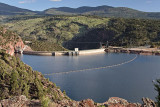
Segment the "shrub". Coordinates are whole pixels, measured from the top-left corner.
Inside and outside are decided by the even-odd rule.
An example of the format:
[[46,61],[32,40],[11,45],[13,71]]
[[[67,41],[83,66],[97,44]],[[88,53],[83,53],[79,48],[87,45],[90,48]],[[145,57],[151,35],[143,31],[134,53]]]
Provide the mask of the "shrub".
[[44,96],[40,99],[41,103],[41,106],[44,107],[48,107],[50,102],[51,102],[49,98]]

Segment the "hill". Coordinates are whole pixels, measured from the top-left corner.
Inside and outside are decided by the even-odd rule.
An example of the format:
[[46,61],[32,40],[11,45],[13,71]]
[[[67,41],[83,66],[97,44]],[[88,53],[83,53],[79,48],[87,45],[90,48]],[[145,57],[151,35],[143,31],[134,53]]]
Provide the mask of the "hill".
[[[44,48],[50,48],[48,47],[52,46],[49,51],[53,51],[64,50],[62,47],[63,42],[70,40],[74,37],[82,36],[90,30],[98,27],[101,25],[107,25],[109,18],[104,18],[88,16],[49,16],[47,17],[34,18],[23,20],[24,19],[20,20],[12,20],[5,24],[6,27],[11,30],[14,31],[21,36],[22,39],[28,41],[32,41],[32,44],[28,44],[35,50],[40,50],[44,49],[45,50],[49,50]],[[42,46],[44,47],[43,49]]]
[[[109,44],[109,45],[116,46],[130,47],[147,46],[156,47],[160,47],[160,20],[156,20],[140,19],[132,19],[116,18],[112,18],[114,19],[110,19],[107,26],[102,26],[98,28],[94,28],[87,33],[82,36],[74,38],[73,37],[71,41],[66,42],[64,46],[69,49],[73,49],[76,47],[81,48],[79,49],[84,49],[99,48],[100,44],[98,43],[107,43],[108,40]],[[81,42],[85,43],[86,42],[90,42],[82,45],[81,45]],[[94,43],[96,44],[93,44]]]
[[0,3],[0,15],[23,15],[32,14],[36,14],[36,12],[26,9],[19,8],[14,6],[12,6],[2,3]]
[[57,88],[55,84],[52,83],[48,80],[44,78],[42,74],[36,71],[33,71],[32,68],[22,62],[20,59],[5,53],[4,52],[0,50],[0,66],[1,64],[0,71],[0,100],[8,98],[15,96],[24,95],[31,99],[40,99],[43,97],[47,97],[47,96],[54,101],[59,100],[65,99],[65,95]]
[[[128,18],[130,19],[120,18],[106,18],[91,16],[47,16],[49,17],[31,18],[33,19],[21,20],[12,20],[5,24],[6,27],[12,30],[17,32],[22,38],[23,40],[32,41],[33,43],[29,45],[35,50],[41,50],[42,45],[43,46],[48,48],[48,50],[63,50],[65,49],[60,47],[64,47],[68,49],[73,49],[77,47],[84,49],[99,48],[100,42],[105,43],[109,40],[110,45],[116,46],[133,47],[139,46],[150,45],[154,47],[160,46],[160,20],[146,19],[134,19]],[[96,42],[95,44],[91,43],[90,44],[86,42]],[[86,44],[81,45],[83,44],[79,42],[85,42],[87,43]],[[56,46],[51,48],[48,47],[51,46]]]
[[26,9],[19,8],[14,6],[12,6],[2,3],[0,3],[0,14],[1,16],[8,15],[44,15],[42,16],[51,15],[91,15],[105,17],[115,17],[132,18],[150,18],[159,19],[160,17],[160,12],[146,12],[140,11],[133,9],[125,7],[120,7],[104,6],[106,5],[102,6],[92,7],[84,6],[77,8],[64,7],[54,8],[50,8],[43,11],[34,11]]
[[82,6],[84,7],[74,8],[65,7],[55,8],[51,8],[43,11],[44,14],[55,15],[92,15],[106,17],[116,17],[133,18],[160,18],[160,14],[158,11],[157,13],[151,12],[146,12],[140,11],[133,9],[125,7],[118,7],[104,6],[92,7]]

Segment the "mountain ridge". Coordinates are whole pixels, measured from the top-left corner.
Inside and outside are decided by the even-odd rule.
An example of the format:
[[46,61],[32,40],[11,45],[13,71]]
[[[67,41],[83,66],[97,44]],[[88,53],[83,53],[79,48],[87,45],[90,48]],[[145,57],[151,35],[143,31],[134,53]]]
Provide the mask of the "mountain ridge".
[[149,18],[160,19],[160,12],[145,12],[130,8],[126,7],[115,7],[104,5],[95,7],[85,6],[80,7],[76,8],[66,7],[50,8],[43,11],[34,11],[27,9],[20,8],[15,6],[11,6],[7,4],[3,3],[0,3],[0,13],[1,17],[3,15],[46,15],[44,16],[49,15],[91,15],[95,16],[110,17],[115,17],[132,18]]
[[[27,9],[20,8],[15,6],[13,6],[3,3],[0,2],[0,15],[20,15],[31,14],[35,14],[34,11]],[[36,11],[35,10],[35,12],[36,12]]]

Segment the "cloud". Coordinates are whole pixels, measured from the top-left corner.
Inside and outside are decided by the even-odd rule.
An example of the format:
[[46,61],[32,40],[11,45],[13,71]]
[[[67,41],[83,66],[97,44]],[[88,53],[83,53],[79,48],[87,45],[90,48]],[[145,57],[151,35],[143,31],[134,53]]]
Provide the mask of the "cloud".
[[24,1],[19,1],[20,4],[28,3],[32,3],[36,1],[37,0],[22,0]]
[[51,0],[49,1],[58,2],[63,0]]

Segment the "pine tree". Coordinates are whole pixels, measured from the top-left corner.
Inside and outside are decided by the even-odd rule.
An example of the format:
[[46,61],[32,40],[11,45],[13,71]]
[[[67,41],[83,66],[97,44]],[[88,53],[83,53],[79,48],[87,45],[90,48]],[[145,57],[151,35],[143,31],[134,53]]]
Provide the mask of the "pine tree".
[[18,87],[19,89],[18,80],[19,76],[18,72],[14,70],[13,72],[12,70],[10,83],[11,85],[11,93],[14,95],[18,95]]

